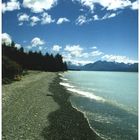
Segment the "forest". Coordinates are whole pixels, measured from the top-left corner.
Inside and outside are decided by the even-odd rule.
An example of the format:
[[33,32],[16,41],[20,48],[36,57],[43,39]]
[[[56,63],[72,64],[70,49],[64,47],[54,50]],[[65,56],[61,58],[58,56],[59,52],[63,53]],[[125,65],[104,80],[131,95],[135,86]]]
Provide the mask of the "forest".
[[2,44],[2,79],[15,79],[15,78],[20,76],[24,71],[31,70],[47,71],[52,72],[65,71],[67,70],[67,66],[66,62],[63,62],[63,57],[59,54],[54,55],[52,54],[47,53],[44,55],[40,52],[36,52],[28,51],[30,52],[25,52],[24,48],[17,49],[14,42],[12,42],[11,45]]

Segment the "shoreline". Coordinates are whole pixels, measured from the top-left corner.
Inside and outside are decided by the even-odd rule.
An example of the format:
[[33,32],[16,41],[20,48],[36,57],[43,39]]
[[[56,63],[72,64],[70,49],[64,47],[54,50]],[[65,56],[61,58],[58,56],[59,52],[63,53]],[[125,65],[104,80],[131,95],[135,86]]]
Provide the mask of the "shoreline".
[[61,81],[59,73],[40,72],[30,71],[28,75],[24,76],[21,81],[17,81],[7,85],[3,85],[2,92],[3,90],[2,97],[2,108],[3,106],[2,113],[2,139],[5,140],[18,139],[22,140],[29,139],[52,140],[60,140],[64,139],[69,140],[79,140],[83,139],[90,140],[101,140],[101,138],[91,129],[87,120],[83,113],[82,113],[72,106],[70,99],[71,93],[66,90],[63,86],[58,83]]
[[107,140],[103,137],[99,135],[101,134],[97,134],[99,133],[95,131],[94,128],[92,128],[87,117],[86,117],[85,113],[84,113],[77,108],[75,107],[71,104],[73,108],[77,110],[78,112],[82,113],[84,117],[87,121],[88,124],[90,128],[93,132],[94,133],[101,139],[99,140]]
[[71,95],[71,93],[66,90],[63,86],[59,84],[61,81],[59,73],[58,76],[55,78],[54,79],[52,83],[50,83],[49,87],[49,91],[53,94],[52,96],[54,100],[60,107],[59,109],[54,112],[50,113],[49,117],[48,117],[50,124],[50,126],[43,129],[42,134],[43,135],[45,139],[55,139],[59,140],[64,139],[68,139],[79,140],[83,139],[92,140],[102,140],[102,138],[97,135],[99,134],[96,134],[90,126],[90,125],[87,119],[84,114],[72,106],[72,105],[69,98]]

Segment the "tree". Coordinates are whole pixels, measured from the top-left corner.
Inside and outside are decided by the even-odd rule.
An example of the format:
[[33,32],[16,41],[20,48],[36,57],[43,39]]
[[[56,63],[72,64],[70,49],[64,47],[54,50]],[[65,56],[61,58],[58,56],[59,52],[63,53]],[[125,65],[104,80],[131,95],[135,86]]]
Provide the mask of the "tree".
[[[51,54],[46,53],[46,55],[44,55],[40,52],[42,51],[36,52],[29,51],[28,53],[24,52],[24,50],[23,48],[17,49],[14,42],[12,42],[12,45],[8,45],[4,44],[2,46],[2,56],[4,56],[20,65],[22,69],[40,70],[43,71],[53,71],[51,72],[63,71],[67,70],[67,66],[66,63],[63,62],[63,59],[61,55],[59,54],[57,54],[54,56]],[[4,63],[3,65],[5,65]]]

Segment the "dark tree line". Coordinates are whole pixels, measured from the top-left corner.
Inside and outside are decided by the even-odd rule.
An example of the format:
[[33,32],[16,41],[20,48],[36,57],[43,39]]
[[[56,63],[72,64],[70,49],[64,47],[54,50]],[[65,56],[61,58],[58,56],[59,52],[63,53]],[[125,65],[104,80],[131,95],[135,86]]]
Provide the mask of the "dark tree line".
[[18,49],[16,48],[14,43],[10,44],[12,45],[7,45],[3,44],[2,47],[2,76],[4,77],[8,76],[8,77],[13,74],[14,75],[18,75],[16,74],[21,73],[22,70],[34,70],[47,71],[56,72],[61,71],[65,71],[67,70],[67,66],[66,62],[63,62],[63,59],[61,55],[59,54],[57,54],[54,56],[51,54],[46,53],[46,55],[44,55],[40,52],[35,52],[29,51],[28,53],[23,51],[25,50],[22,48]]

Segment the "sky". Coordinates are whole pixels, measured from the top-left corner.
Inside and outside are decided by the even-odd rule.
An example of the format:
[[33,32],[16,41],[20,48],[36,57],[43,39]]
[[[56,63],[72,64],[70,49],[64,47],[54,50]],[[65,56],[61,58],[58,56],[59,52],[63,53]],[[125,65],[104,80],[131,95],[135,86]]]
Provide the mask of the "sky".
[[83,65],[88,63],[92,63],[98,60],[102,60],[129,63],[134,63],[138,61],[138,0],[2,0],[2,43],[10,44],[13,40],[16,44],[17,48],[23,47],[27,51],[41,51],[44,55],[47,52],[55,54],[59,53],[62,54],[64,61],[68,61],[74,64],[79,65]]

